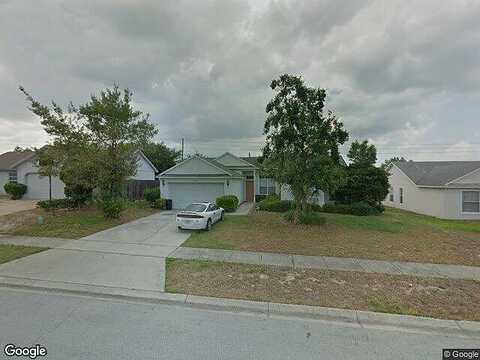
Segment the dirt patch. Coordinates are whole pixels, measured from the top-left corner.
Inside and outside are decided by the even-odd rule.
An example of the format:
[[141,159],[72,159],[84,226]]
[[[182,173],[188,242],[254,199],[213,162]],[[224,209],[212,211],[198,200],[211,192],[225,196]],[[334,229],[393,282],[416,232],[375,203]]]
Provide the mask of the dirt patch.
[[43,211],[39,209],[29,210],[21,211],[13,213],[6,215],[0,216],[0,233],[9,233],[13,231],[17,228],[29,224],[34,224],[38,216],[43,214]]
[[321,306],[425,316],[449,319],[480,320],[480,283],[475,281],[442,279],[438,278],[424,278],[355,272],[305,269],[294,271],[290,268],[200,261],[173,260],[168,259],[167,264],[166,290],[170,292],[208,296]]

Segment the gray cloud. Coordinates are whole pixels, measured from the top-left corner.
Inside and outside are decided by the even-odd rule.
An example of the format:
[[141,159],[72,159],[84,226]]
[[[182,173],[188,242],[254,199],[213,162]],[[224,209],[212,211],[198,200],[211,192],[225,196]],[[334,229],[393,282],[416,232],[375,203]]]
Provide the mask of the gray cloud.
[[[150,114],[160,129],[159,139],[175,145],[184,136],[190,150],[211,153],[232,150],[240,153],[257,152],[260,146],[266,103],[272,94],[268,86],[271,79],[285,72],[303,75],[309,84],[327,88],[329,92],[329,104],[343,120],[353,137],[367,138],[377,143],[382,158],[395,151],[407,156],[424,157],[429,147],[412,147],[416,144],[454,144],[459,157],[469,158],[476,155],[470,146],[479,134],[474,131],[478,116],[480,72],[479,68],[480,6],[479,2],[466,0],[444,1],[355,1],[343,0],[299,1],[187,0],[178,1],[126,0],[62,2],[51,0],[36,6],[25,0],[0,1],[0,88],[0,151],[5,151],[20,143],[38,145],[47,140],[37,120],[28,111],[18,88],[20,83],[42,101],[56,100],[61,103],[85,101],[91,93],[114,83],[133,89],[137,106]],[[451,151],[451,145],[442,150]]]

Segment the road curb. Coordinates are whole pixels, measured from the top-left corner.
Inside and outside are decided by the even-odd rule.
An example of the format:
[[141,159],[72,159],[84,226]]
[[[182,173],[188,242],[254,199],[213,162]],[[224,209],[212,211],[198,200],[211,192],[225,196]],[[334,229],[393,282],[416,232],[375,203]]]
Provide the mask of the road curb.
[[480,322],[436,319],[432,318],[354,310],[290,304],[219,298],[180,294],[166,293],[155,291],[75,284],[11,277],[0,276],[0,287],[30,291],[37,291],[76,296],[82,296],[121,301],[166,304],[217,311],[248,313],[262,315],[268,318],[300,318],[333,323],[362,328],[376,328],[386,330],[442,334],[453,334],[466,337],[480,338]]

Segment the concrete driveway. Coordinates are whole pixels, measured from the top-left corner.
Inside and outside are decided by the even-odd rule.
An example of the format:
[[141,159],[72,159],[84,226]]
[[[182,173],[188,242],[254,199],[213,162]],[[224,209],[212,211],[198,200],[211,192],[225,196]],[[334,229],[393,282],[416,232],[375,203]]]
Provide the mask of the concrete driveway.
[[146,217],[76,240],[72,240],[50,250],[0,265],[0,276],[7,277],[12,277],[37,281],[39,285],[49,287],[59,287],[63,283],[95,287],[153,291],[163,291],[165,280],[165,258],[191,235],[187,232],[177,232],[174,212],[162,212]]
[[6,197],[0,197],[0,216],[21,211],[26,210],[34,209],[38,200],[26,200],[22,199],[18,200],[12,200]]

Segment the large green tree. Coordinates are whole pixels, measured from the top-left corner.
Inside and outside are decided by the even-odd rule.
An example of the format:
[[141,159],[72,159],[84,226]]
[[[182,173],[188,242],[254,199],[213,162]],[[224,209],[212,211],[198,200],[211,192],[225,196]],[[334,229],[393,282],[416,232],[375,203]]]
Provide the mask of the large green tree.
[[41,118],[41,122],[46,132],[51,136],[52,141],[48,148],[48,152],[43,156],[44,162],[40,162],[40,171],[48,174],[54,161],[61,179],[70,187],[94,188],[99,187],[102,193],[116,198],[121,195],[124,181],[130,176],[135,175],[137,159],[134,152],[150,140],[156,133],[155,127],[148,122],[148,116],[132,107],[132,94],[128,89],[121,91],[117,86],[101,91],[99,96],[92,95],[88,103],[77,107],[70,103],[65,111],[55,102],[48,106],[42,104],[35,99],[21,87],[19,88],[26,96],[30,104],[29,109]]
[[150,142],[142,146],[142,151],[146,156],[154,165],[160,173],[175,165],[177,161],[181,155],[181,151],[176,150],[172,148],[168,148],[163,142],[158,143]]
[[343,203],[365,202],[373,206],[379,206],[388,194],[389,189],[388,174],[382,167],[375,167],[376,157],[376,150],[375,146],[367,141],[360,142],[354,141],[351,145],[348,155],[350,163],[346,171],[346,181],[342,186],[338,188],[334,195],[335,199]]
[[361,142],[355,141],[352,143],[347,156],[348,156],[351,165],[358,166],[371,166],[375,165],[377,158],[377,153],[376,148],[373,144],[369,144],[367,140]]
[[263,166],[279,183],[290,185],[295,204],[294,222],[299,222],[301,214],[309,209],[308,200],[315,192],[322,191],[332,192],[341,184],[342,174],[342,169],[339,163],[339,145],[344,143],[348,138],[348,133],[344,130],[343,125],[332,112],[325,110],[326,90],[307,86],[301,77],[285,74],[272,81],[270,87],[276,94],[266,107],[267,117],[264,128],[266,142],[263,152],[264,159]]

